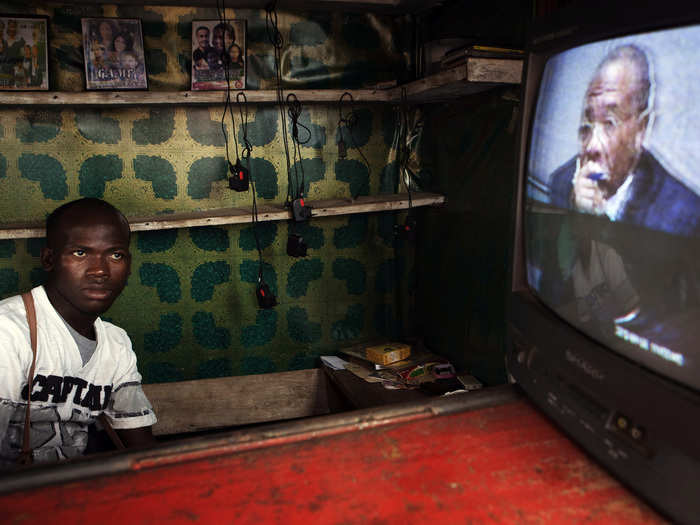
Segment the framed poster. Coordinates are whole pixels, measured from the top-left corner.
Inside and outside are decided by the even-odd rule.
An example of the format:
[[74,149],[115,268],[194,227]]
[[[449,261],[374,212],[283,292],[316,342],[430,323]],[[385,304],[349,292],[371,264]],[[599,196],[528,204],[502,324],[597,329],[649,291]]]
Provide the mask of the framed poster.
[[49,90],[47,33],[48,17],[35,17],[7,16],[1,15],[0,20],[0,90]]
[[96,18],[82,18],[82,30],[86,83],[86,89],[92,90],[147,89],[147,76],[145,66],[143,42],[141,24],[140,19]]
[[193,20],[192,25],[192,76],[191,86],[192,90],[225,90],[227,86],[227,73],[231,89],[245,89],[246,81],[246,20],[233,20],[223,22],[219,20]]

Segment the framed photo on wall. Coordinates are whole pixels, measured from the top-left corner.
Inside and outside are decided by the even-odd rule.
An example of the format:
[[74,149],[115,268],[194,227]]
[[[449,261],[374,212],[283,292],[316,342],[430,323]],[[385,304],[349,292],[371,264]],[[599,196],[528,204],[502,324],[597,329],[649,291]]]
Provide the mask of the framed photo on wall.
[[82,33],[86,81],[86,89],[93,90],[148,89],[145,63],[141,23],[140,19],[99,18],[82,18]]
[[223,22],[219,20],[193,20],[192,25],[192,79],[191,86],[192,90],[225,90],[227,86],[227,76],[231,89],[245,89],[246,83],[246,21],[233,19]]
[[0,90],[49,90],[47,31],[48,17],[29,17],[0,15]]

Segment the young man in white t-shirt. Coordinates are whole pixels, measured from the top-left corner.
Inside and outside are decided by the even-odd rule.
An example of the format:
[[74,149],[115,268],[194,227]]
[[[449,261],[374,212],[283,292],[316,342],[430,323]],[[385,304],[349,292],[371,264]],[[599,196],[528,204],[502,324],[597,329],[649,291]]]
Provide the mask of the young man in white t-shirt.
[[[126,447],[156,443],[150,429],[157,419],[141,388],[141,379],[129,338],[125,331],[97,317],[109,308],[121,292],[130,273],[129,226],[125,217],[113,206],[98,199],[82,199],[60,206],[47,219],[47,243],[41,254],[42,265],[47,273],[47,283],[32,290],[37,318],[37,350],[35,371],[31,391],[31,445],[35,462],[48,462],[82,455],[87,443],[87,428],[103,411]],[[20,295],[0,301],[0,468],[15,463],[21,451],[28,390],[27,381],[32,355],[26,311]]]

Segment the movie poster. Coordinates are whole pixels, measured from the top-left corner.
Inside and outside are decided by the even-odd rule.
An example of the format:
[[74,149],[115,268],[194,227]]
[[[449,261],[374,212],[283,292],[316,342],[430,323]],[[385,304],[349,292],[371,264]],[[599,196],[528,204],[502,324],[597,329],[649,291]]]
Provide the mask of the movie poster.
[[228,20],[224,22],[217,20],[193,20],[192,25],[192,90],[225,90],[227,86],[227,79],[231,89],[245,89],[246,55],[246,20]]
[[47,40],[47,18],[34,18],[12,17],[2,16],[0,20],[0,90],[49,90]]
[[97,18],[82,18],[82,27],[86,83],[87,89],[97,90],[130,89],[147,89],[147,76],[145,66],[141,22],[137,19]]

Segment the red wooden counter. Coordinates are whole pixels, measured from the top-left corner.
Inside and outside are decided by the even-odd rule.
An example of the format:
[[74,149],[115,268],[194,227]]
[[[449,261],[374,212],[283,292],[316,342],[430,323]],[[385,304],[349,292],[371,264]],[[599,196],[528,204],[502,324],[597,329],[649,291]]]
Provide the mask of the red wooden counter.
[[50,521],[54,523],[278,523],[431,523],[644,524],[664,522],[657,514],[604,472],[524,399],[505,387],[433,400],[351,412],[170,443],[151,450],[109,455],[53,467],[36,467],[0,480],[0,522],[16,524]]

